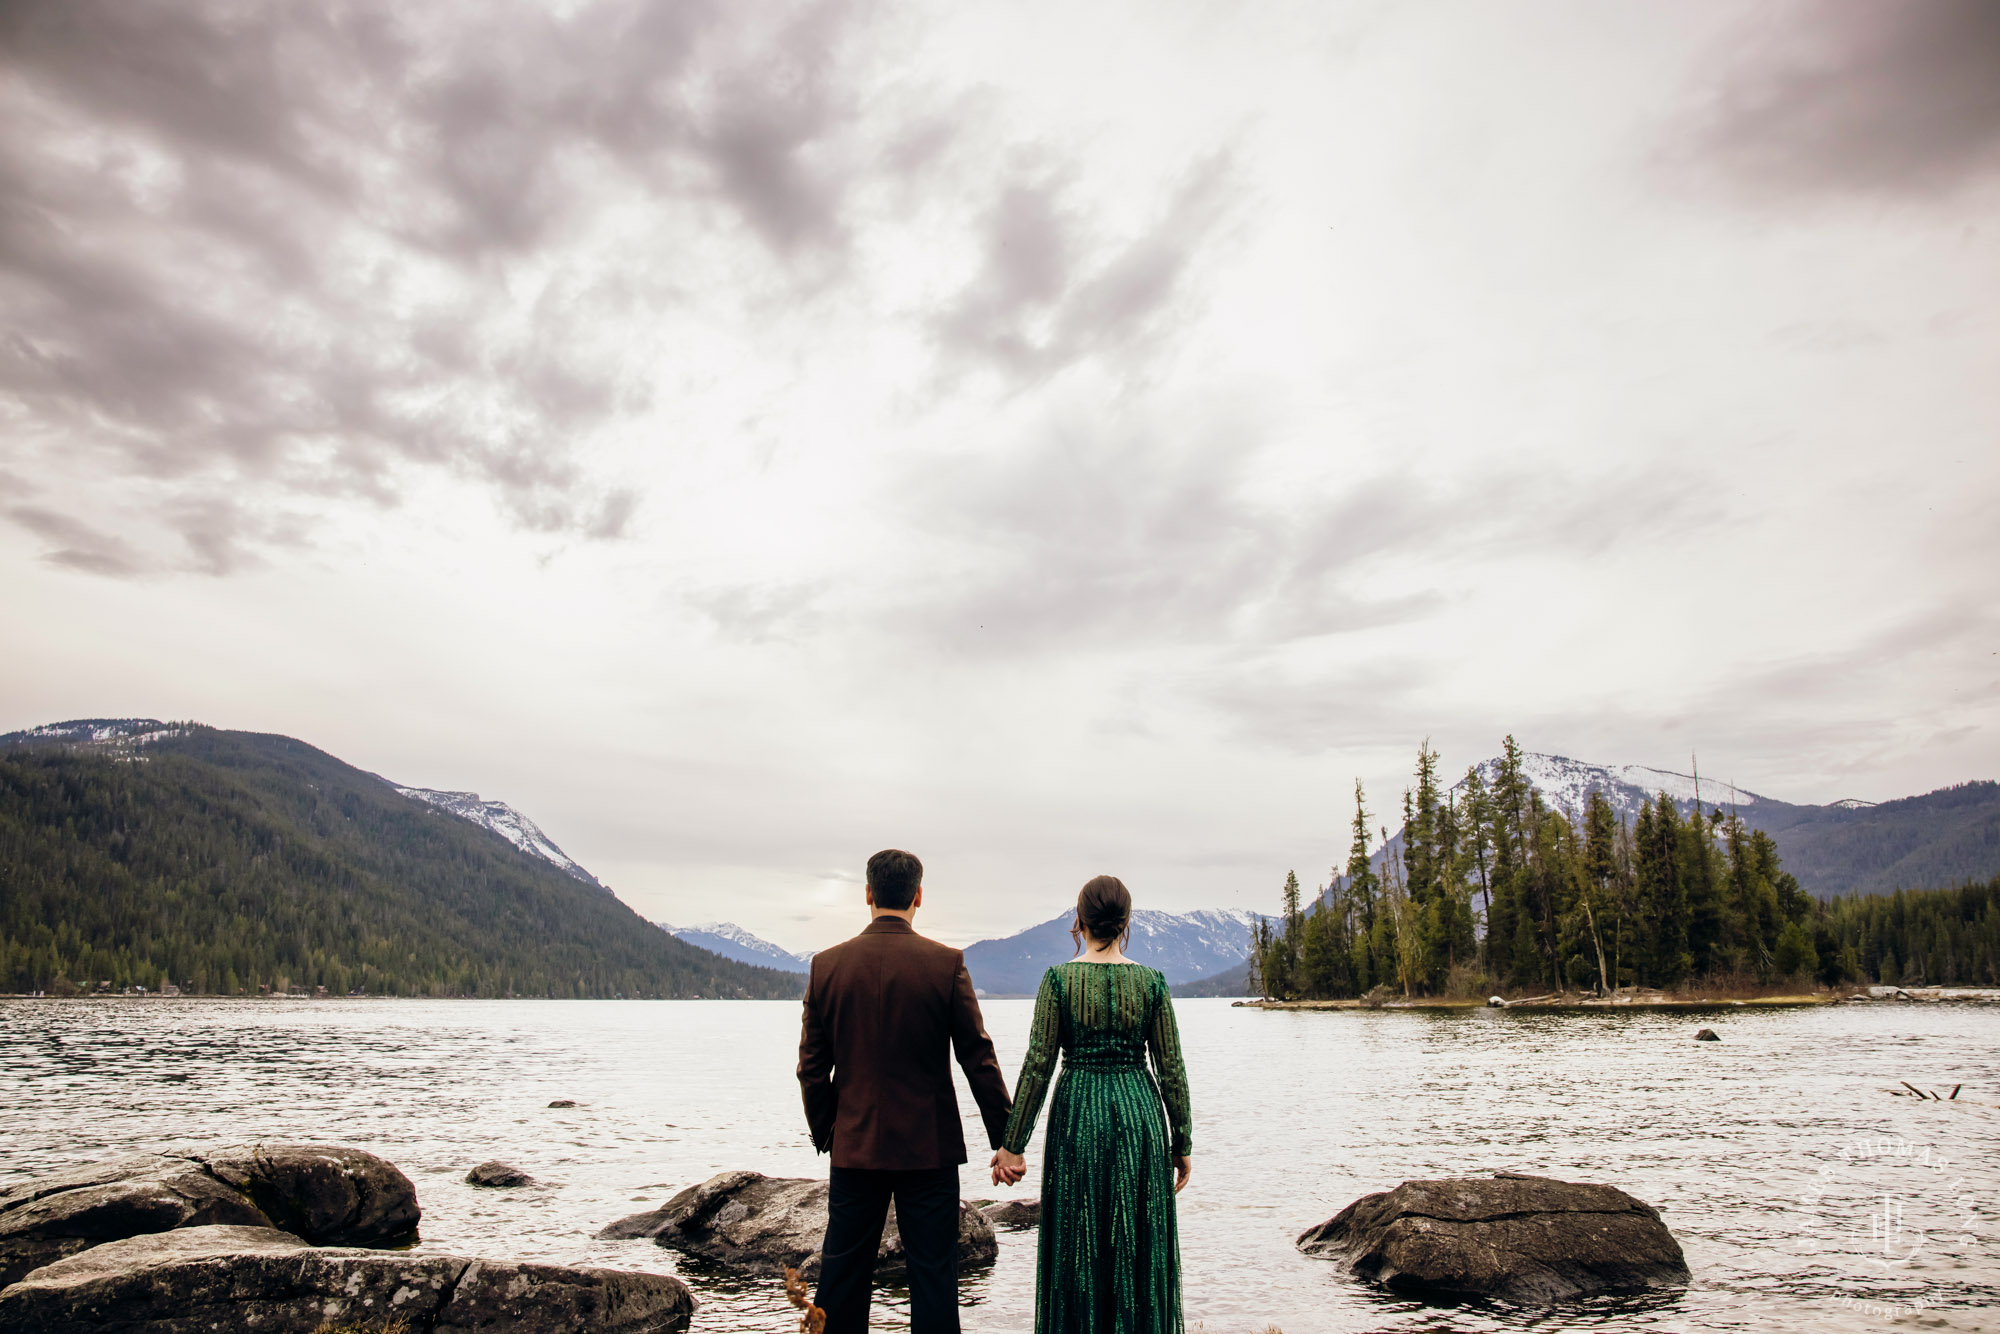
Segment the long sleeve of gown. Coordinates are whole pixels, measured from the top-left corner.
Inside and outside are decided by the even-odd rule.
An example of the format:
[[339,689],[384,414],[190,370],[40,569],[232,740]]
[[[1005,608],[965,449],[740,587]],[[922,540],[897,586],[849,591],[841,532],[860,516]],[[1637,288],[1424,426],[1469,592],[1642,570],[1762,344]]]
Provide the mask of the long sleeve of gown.
[[1008,1151],[1018,1154],[1025,1152],[1048,1091],[1061,1040],[1061,1000],[1057,970],[1052,968],[1046,971],[1039,987],[1027,1051],[1015,1089],[1015,1098],[1002,1143]]
[[1189,1088],[1176,1022],[1170,996],[1163,994],[1148,1031],[1147,1040],[1152,1065],[1166,1109],[1171,1139],[1171,1152],[1177,1157],[1191,1154],[1192,1118]]

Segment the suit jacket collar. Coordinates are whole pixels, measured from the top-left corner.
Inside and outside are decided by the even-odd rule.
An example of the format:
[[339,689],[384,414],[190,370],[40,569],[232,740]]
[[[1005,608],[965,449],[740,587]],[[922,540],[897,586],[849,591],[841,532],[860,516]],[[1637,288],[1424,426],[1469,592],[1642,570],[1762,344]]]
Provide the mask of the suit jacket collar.
[[913,925],[902,917],[885,915],[873,919],[861,934],[915,934]]

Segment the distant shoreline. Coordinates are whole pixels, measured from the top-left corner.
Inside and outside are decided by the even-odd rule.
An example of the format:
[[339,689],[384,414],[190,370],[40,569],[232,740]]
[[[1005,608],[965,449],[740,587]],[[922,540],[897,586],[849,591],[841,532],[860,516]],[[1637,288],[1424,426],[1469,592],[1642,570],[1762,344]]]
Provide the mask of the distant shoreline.
[[1875,986],[1863,991],[1730,996],[1725,991],[1702,996],[1668,995],[1623,996],[1603,998],[1587,994],[1568,994],[1511,999],[1499,1005],[1479,998],[1418,997],[1390,999],[1375,1003],[1358,998],[1289,1001],[1247,998],[1233,1002],[1233,1007],[1272,1010],[1331,1010],[1496,1009],[1554,1011],[1704,1010],[1746,1008],[1805,1008],[1834,1005],[2000,1004],[2000,989],[1965,987],[1931,987],[1897,988]]

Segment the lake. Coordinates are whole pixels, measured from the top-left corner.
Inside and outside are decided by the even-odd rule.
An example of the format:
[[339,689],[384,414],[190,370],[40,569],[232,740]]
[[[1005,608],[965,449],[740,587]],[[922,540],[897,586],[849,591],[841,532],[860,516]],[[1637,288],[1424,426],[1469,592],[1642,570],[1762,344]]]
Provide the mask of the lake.
[[[1546,1329],[1861,1330],[1888,1326],[1975,1330],[2000,1324],[2000,1007],[1919,1004],[1673,1013],[1453,1011],[1263,1012],[1202,999],[1177,1004],[1196,1106],[1195,1175],[1180,1204],[1188,1329],[1217,1334]],[[724,1169],[822,1175],[805,1133],[793,1074],[799,1011],[795,1002],[271,1000],[0,1001],[0,1182],[131,1149],[265,1137],[362,1146],[395,1162],[418,1184],[424,1249],[671,1272],[676,1257],[644,1241],[594,1242],[593,1231]],[[1616,1184],[1662,1209],[1695,1274],[1684,1293],[1581,1304],[1551,1315],[1484,1305],[1430,1308],[1370,1291],[1294,1251],[1293,1238],[1360,1195],[1407,1179],[1502,1169]],[[968,1330],[1031,1331],[1034,1233],[1002,1234],[998,1266],[963,1283]],[[736,1284],[689,1272],[700,1301],[695,1331],[780,1331],[795,1326],[777,1283]],[[992,1000],[984,1008],[1011,1084],[1024,1048],[1031,1002]],[[507,1159],[543,1183],[525,1191],[479,1191],[460,1178],[486,1158]],[[1889,1096],[1899,1081],[1961,1093],[1956,1104]],[[968,1198],[992,1197],[980,1152],[961,1178]],[[1040,1128],[1018,1195],[1033,1197]],[[1693,1042],[1700,1025],[1717,1027],[1721,1043]]]

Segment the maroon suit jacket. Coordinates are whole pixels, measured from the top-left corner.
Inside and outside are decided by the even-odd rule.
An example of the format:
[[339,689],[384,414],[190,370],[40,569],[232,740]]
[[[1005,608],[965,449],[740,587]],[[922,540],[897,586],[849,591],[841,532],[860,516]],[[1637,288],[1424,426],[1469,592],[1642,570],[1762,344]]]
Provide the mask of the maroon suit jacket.
[[798,1074],[814,1146],[841,1168],[916,1170],[963,1164],[968,1157],[947,1052],[951,1048],[971,1087],[992,1147],[1000,1146],[1012,1104],[960,951],[923,937],[900,917],[877,917],[859,936],[814,955],[805,1003]]

